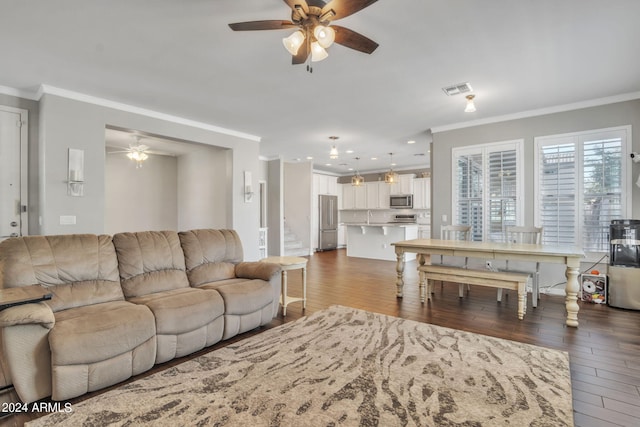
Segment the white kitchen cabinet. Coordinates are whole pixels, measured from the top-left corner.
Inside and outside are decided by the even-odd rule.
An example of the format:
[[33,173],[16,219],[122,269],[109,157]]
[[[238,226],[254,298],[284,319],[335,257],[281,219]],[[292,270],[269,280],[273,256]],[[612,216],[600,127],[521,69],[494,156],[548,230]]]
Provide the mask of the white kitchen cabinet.
[[389,198],[391,189],[389,184],[388,184],[383,181],[378,181],[378,209],[390,209]]
[[367,195],[365,186],[352,186],[354,194],[355,202],[355,209],[367,209]]
[[350,184],[341,184],[342,196],[342,209],[355,209],[355,194],[354,187]]
[[353,186],[350,184],[341,184],[342,194],[342,209],[367,209],[367,198],[365,186]]
[[338,195],[338,190],[337,177],[320,174],[313,174],[313,178],[314,192],[319,195],[321,194]]
[[364,184],[366,191],[366,201],[367,209],[375,209],[379,208],[379,187],[378,182],[367,182]]
[[390,184],[390,194],[414,194],[414,182],[415,174],[403,174],[399,175],[398,182]]
[[413,209],[430,209],[430,178],[417,178],[413,180],[414,193],[413,204]]

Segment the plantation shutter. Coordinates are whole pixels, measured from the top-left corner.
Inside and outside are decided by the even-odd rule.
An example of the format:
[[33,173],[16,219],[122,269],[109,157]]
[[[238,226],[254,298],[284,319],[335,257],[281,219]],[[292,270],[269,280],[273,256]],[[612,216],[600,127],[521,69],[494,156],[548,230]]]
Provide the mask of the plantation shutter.
[[629,215],[630,207],[626,196],[630,179],[623,160],[627,157],[628,148],[626,138],[626,130],[619,129],[592,131],[582,133],[536,138],[537,160],[537,197],[536,216],[538,224],[543,227],[542,242],[546,244],[567,245],[576,245],[582,247],[585,252],[608,252],[609,226],[612,219],[623,219]]
[[505,226],[517,224],[522,204],[518,197],[521,181],[520,153],[521,141],[496,144],[487,144],[453,149],[454,165],[454,224],[472,225],[472,240],[479,241],[503,241]]

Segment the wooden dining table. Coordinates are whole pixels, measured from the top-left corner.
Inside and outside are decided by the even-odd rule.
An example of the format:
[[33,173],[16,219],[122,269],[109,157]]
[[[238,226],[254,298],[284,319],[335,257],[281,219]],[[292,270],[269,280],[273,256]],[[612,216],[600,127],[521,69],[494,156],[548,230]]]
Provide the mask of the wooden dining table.
[[566,265],[566,276],[567,280],[565,305],[567,310],[566,325],[573,327],[578,327],[578,310],[577,297],[579,289],[578,281],[580,262],[584,255],[583,251],[580,247],[539,244],[526,244],[430,239],[414,239],[393,243],[397,259],[396,266],[397,277],[396,281],[397,297],[403,297],[405,262],[404,253],[416,253],[419,266],[431,263],[431,255],[435,255],[478,258],[488,260],[504,260],[562,264]]

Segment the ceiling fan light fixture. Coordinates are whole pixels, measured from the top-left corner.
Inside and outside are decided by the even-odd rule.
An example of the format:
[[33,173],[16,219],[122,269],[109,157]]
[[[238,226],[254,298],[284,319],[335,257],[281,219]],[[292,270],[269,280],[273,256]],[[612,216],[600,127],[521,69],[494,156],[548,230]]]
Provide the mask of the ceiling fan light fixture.
[[474,102],[475,95],[467,95],[466,97],[467,101],[466,106],[464,111],[467,112],[475,112],[476,110],[476,108]]
[[132,160],[136,161],[136,168],[141,168],[144,161],[148,159],[149,156],[143,151],[134,149],[134,150],[128,153],[127,152],[127,157]]
[[295,56],[298,52],[303,43],[304,43],[305,37],[304,33],[299,30],[289,36],[282,39],[284,46],[290,54]]
[[334,145],[331,149],[329,154],[331,159],[337,159],[339,154],[336,146]]
[[326,50],[316,41],[312,43],[311,44],[311,61],[314,62],[318,62],[323,60],[327,58],[328,54]]
[[316,25],[314,29],[314,35],[319,45],[325,49],[330,47],[333,43],[335,39],[335,30],[328,26]]

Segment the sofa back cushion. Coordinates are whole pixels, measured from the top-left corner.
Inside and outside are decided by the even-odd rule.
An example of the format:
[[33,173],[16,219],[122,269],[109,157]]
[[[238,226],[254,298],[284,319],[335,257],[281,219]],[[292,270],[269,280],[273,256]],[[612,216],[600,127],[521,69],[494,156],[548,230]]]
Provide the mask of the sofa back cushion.
[[235,230],[229,230],[200,229],[180,232],[179,236],[184,253],[187,273],[191,286],[196,286],[220,280],[235,278],[235,265],[243,260],[243,251],[240,239]]
[[54,295],[48,303],[54,312],[71,308],[124,299],[119,279],[117,259],[111,237],[106,235],[80,234],[41,236],[28,236],[10,239],[0,242],[0,261],[2,273],[2,283],[0,287],[6,288],[26,286],[39,284],[47,287]]
[[116,251],[122,288],[126,298],[138,297],[157,292],[190,287],[185,270],[185,260],[178,236],[175,231],[146,231],[131,233],[118,233],[113,236],[113,241]]

